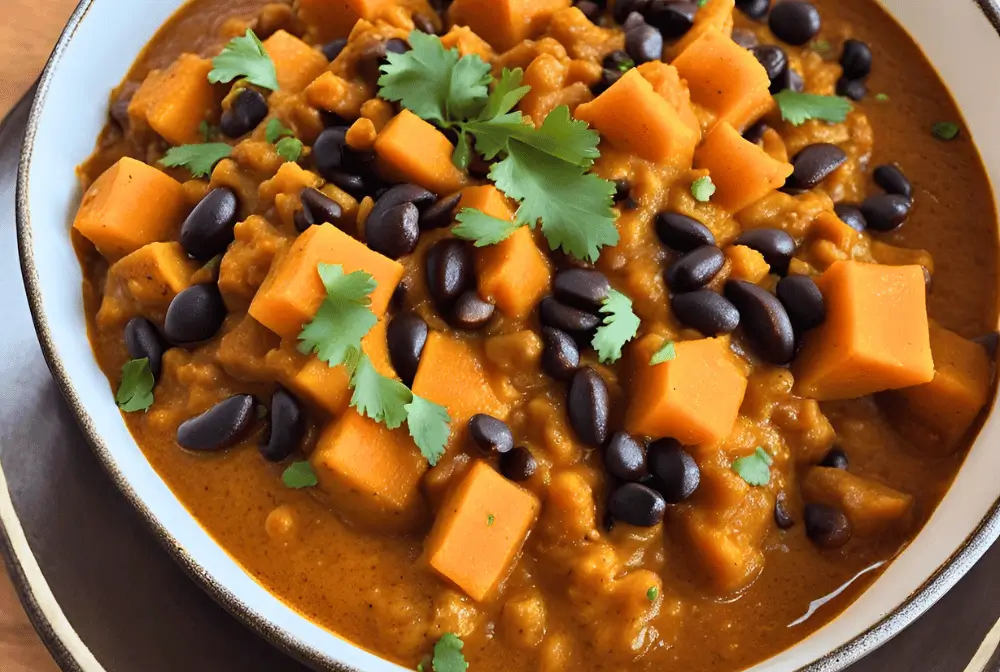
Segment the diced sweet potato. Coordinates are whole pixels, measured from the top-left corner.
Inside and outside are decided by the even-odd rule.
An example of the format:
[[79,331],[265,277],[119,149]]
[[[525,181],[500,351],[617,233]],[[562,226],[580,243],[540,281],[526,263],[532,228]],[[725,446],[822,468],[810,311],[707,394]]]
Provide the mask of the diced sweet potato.
[[215,93],[207,78],[212,68],[211,61],[192,54],[183,54],[165,70],[150,73],[129,103],[128,112],[130,119],[145,123],[173,146],[203,142],[199,127],[212,113],[216,100]]
[[[860,241],[860,234],[845,223],[835,214],[826,210],[817,216],[810,230],[810,236],[829,241],[839,250],[848,252]],[[886,263],[880,260],[879,263]]]
[[667,101],[677,112],[682,122],[697,133],[700,142],[701,132],[701,126],[691,104],[691,95],[687,83],[681,79],[680,74],[674,66],[666,64],[660,61],[651,61],[638,66],[637,70],[652,86],[655,92]]
[[689,46],[673,63],[682,78],[687,81],[692,101],[715,115],[715,123],[727,122],[740,131],[775,107],[769,89],[770,81],[766,70],[750,51],[738,45],[728,36],[716,30],[709,30]]
[[[652,85],[636,70],[628,72],[617,82],[595,99],[576,108],[575,114],[577,118],[587,122],[597,130],[605,141],[622,150],[632,152],[649,161],[686,167],[690,165],[700,134],[686,124],[676,109],[653,89]],[[622,114],[627,109],[630,113]]]
[[415,183],[440,195],[457,192],[468,183],[468,176],[457,168],[452,161],[454,146],[440,131],[405,108],[383,128],[374,142],[379,168],[389,177],[402,181]]
[[269,383],[274,380],[266,364],[267,355],[280,346],[280,338],[255,321],[252,317],[245,315],[236,326],[222,337],[216,355],[217,362],[228,374],[241,381]]
[[316,174],[303,168],[296,163],[290,162],[284,162],[272,178],[261,183],[258,189],[258,195],[260,202],[267,204],[274,203],[277,196],[281,194],[298,196],[306,188],[318,188],[323,184],[323,180]]
[[404,427],[393,430],[360,415],[351,409],[324,430],[310,459],[319,480],[319,485],[333,507],[352,522],[388,532],[409,532],[419,526],[426,517],[426,505],[420,491],[420,481],[429,466]]
[[832,265],[817,281],[825,299],[827,316],[822,326],[806,335],[804,344],[793,365],[797,394],[822,401],[858,398],[881,391],[903,388],[930,382],[934,375],[934,365],[930,348],[924,275],[919,266],[890,267],[850,261],[841,261]]
[[235,239],[224,255],[219,268],[218,285],[228,306],[232,310],[246,309],[265,280],[277,256],[286,250],[290,243],[289,239],[283,235],[264,218],[258,215],[254,215],[236,224],[234,228]]
[[106,258],[113,260],[126,255],[150,243],[175,239],[186,209],[182,185],[171,177],[153,167],[125,156],[99,177],[84,195],[74,222],[74,228],[92,243]]
[[359,20],[373,21],[388,3],[388,0],[298,0],[297,5],[298,14],[304,25],[309,26],[309,36],[315,43],[324,43],[334,39],[347,37]]
[[802,492],[807,502],[840,507],[851,521],[856,535],[866,537],[881,534],[897,524],[904,523],[912,507],[912,497],[875,481],[857,476],[844,470],[825,467],[811,467],[802,482]]
[[561,9],[571,6],[571,0],[457,0],[451,4],[449,12],[452,24],[469,26],[475,33],[483,37],[498,51],[506,51],[525,39],[533,37],[542,32],[553,13]]
[[715,338],[680,342],[675,345],[675,359],[650,367],[650,359],[664,343],[662,336],[650,334],[633,345],[634,367],[626,426],[628,431],[638,436],[671,437],[690,445],[719,441],[729,435],[737,419],[747,385],[746,377],[733,361],[725,344]]
[[425,556],[430,566],[479,602],[489,599],[510,570],[537,517],[540,505],[535,495],[505,479],[485,462],[477,462],[468,472],[439,512],[433,528],[425,543]]
[[279,30],[263,42],[264,47],[274,64],[280,89],[287,93],[299,93],[326,70],[328,62],[321,52],[313,48],[298,38],[283,30]]
[[724,251],[725,255],[731,266],[730,279],[742,280],[756,284],[761,282],[770,272],[770,267],[760,252],[749,247],[741,245],[728,246]]
[[198,264],[190,260],[180,244],[176,242],[160,242],[147,245],[116,262],[109,270],[109,277],[118,281],[138,303],[145,307],[155,309],[166,308],[176,295],[191,285],[191,277],[198,268]]
[[446,34],[441,37],[441,43],[447,49],[457,48],[462,56],[473,55],[479,55],[484,61],[492,62],[496,56],[490,45],[468,27],[455,25]]
[[715,127],[695,153],[694,164],[696,168],[708,170],[717,190],[712,197],[712,202],[732,212],[741,210],[783,185],[793,171],[792,165],[774,160],[761,147],[747,141],[727,122],[720,122]]
[[732,35],[734,24],[733,14],[735,9],[735,0],[710,0],[697,12],[694,23],[689,31],[678,41],[667,48],[667,54],[672,59],[683,53],[692,44],[709,32],[718,32],[728,38]]
[[283,337],[297,336],[305,323],[311,320],[327,295],[317,269],[320,263],[341,265],[345,273],[363,271],[373,276],[377,285],[371,296],[371,309],[379,318],[383,315],[405,270],[399,263],[375,252],[329,223],[311,227],[299,237],[284,257],[275,263],[250,306],[249,313],[259,322]]

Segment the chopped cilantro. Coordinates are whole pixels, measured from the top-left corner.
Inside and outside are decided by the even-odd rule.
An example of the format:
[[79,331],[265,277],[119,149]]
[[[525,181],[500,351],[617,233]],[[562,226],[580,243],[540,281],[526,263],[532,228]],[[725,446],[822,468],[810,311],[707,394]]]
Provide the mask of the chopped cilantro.
[[265,138],[268,143],[275,144],[282,138],[287,137],[294,137],[294,133],[290,128],[286,127],[280,119],[276,118],[272,118],[268,123],[265,129]]
[[703,7],[710,1],[708,0],[697,0],[697,4],[699,8]]
[[620,72],[624,73],[636,67],[636,63],[631,59],[626,59],[618,64],[617,68]]
[[941,140],[948,141],[954,140],[960,134],[960,127],[957,123],[951,122],[937,122],[932,127],[932,132],[934,136]]
[[116,396],[116,403],[123,412],[147,411],[154,402],[153,390],[155,381],[147,358],[129,360],[122,368],[121,381]]
[[693,181],[691,185],[691,192],[696,201],[704,203],[709,202],[711,198],[715,193],[717,189],[710,176],[702,176]]
[[224,143],[208,143],[204,144],[184,145],[171,148],[159,162],[164,167],[186,167],[194,178],[205,177],[210,175],[216,164],[220,161],[230,156],[232,152],[232,147]]
[[279,87],[275,65],[260,40],[251,29],[247,29],[245,36],[233,38],[212,61],[213,67],[208,76],[210,83],[228,83],[239,78],[244,78],[251,84],[274,91]]
[[464,208],[456,217],[457,224],[451,231],[456,237],[475,242],[475,247],[483,247],[496,244],[505,240],[520,228],[521,224],[500,219],[471,208]]
[[282,481],[287,488],[294,489],[303,489],[318,486],[318,479],[311,465],[308,461],[298,461],[293,463],[283,472]]
[[311,321],[306,324],[299,336],[299,351],[305,354],[316,353],[321,361],[333,366],[345,363],[351,351],[359,351],[361,341],[376,324],[377,319],[370,309],[371,293],[376,289],[376,283],[370,274],[361,271],[345,274],[341,265],[319,264],[317,270],[328,295]]
[[880,92],[881,93],[876,93],[874,97],[876,101],[881,102],[886,102],[890,100],[888,94]]
[[406,405],[412,401],[412,394],[406,386],[397,380],[382,375],[376,370],[368,355],[362,355],[351,381],[354,392],[350,404],[362,415],[366,416],[390,429],[397,429],[406,421]]
[[601,311],[605,316],[603,323],[597,330],[592,340],[592,345],[597,352],[601,362],[606,364],[615,362],[622,357],[622,347],[636,336],[641,321],[635,314],[632,308],[632,301],[622,293],[612,289],[601,307]]
[[464,645],[461,639],[451,633],[445,633],[435,645],[432,665],[434,672],[465,672],[469,666],[462,653]]
[[820,38],[813,41],[810,46],[812,50],[824,56],[828,55],[832,49],[832,45],[828,40]]
[[833,123],[840,123],[845,120],[852,107],[848,99],[838,96],[828,96],[796,92],[790,89],[786,89],[773,96],[781,112],[782,118],[797,127],[809,119],[817,119]]
[[205,143],[209,143],[216,134],[218,130],[206,120],[203,120],[199,127],[199,132],[202,136]]
[[770,482],[770,467],[773,463],[773,459],[763,448],[758,446],[753,454],[746,457],[737,458],[732,465],[732,470],[751,486],[767,486]]
[[451,419],[447,411],[444,407],[415,395],[411,394],[412,400],[404,406],[409,433],[422,454],[432,466],[436,466],[445,452],[450,435],[450,425]]
[[287,161],[294,163],[298,161],[303,151],[303,143],[295,137],[285,137],[278,141],[275,147],[278,154]]
[[490,513],[487,517],[487,525],[488,527],[492,527],[494,525],[495,521],[495,515]]
[[651,602],[655,602],[658,598],[659,594],[659,590],[657,586],[652,586],[647,590],[646,595],[647,599]]
[[667,362],[672,361],[676,358],[676,352],[675,343],[672,341],[666,341],[653,355],[650,360],[649,365],[654,366]]

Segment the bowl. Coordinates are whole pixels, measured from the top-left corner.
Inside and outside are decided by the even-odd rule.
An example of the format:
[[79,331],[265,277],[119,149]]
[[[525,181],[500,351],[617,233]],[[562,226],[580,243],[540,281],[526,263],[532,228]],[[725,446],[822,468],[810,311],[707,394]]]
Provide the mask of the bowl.
[[[178,0],[83,0],[69,21],[42,76],[28,124],[18,178],[17,210],[20,256],[26,288],[36,328],[48,364],[96,454],[122,492],[180,564],[228,610],[278,646],[316,668],[378,672],[403,669],[353,645],[310,622],[255,583],[199,525],[151,467],[127,429],[89,346],[80,289],[81,271],[68,234],[81,195],[74,168],[90,154],[107,114],[107,93],[120,82],[140,50],[182,2]],[[956,480],[925,528],[863,595],[839,617],[793,647],[752,668],[753,672],[800,670],[831,672],[845,668],[893,637],[925,611],[962,577],[1000,535],[1000,450],[1000,416],[995,403]],[[964,113],[967,127],[977,141],[993,185],[1000,185],[1000,136],[995,131],[995,112],[1000,109],[1000,82],[980,76],[983,65],[1000,62],[1000,7],[995,0],[883,0],[884,7],[912,34],[941,74]]]

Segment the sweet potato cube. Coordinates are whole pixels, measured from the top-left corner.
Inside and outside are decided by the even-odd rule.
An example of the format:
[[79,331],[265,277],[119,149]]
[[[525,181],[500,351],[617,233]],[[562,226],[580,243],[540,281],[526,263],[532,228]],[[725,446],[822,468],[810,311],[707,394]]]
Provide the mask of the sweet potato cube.
[[680,342],[675,345],[675,359],[650,367],[651,358],[663,344],[662,337],[650,334],[633,346],[634,365],[630,401],[626,419],[627,431],[639,436],[671,437],[689,445],[716,442],[729,435],[737,419],[747,386],[747,379],[734,362],[724,342],[714,339],[706,339]]
[[283,337],[297,336],[305,323],[311,320],[326,297],[326,291],[317,270],[320,263],[341,265],[345,273],[363,271],[372,275],[378,285],[371,296],[371,309],[379,318],[383,315],[405,269],[399,263],[371,250],[366,246],[330,224],[311,227],[298,238],[283,258],[275,263],[250,306],[249,313],[259,322]]
[[148,308],[166,308],[176,295],[191,285],[191,277],[198,269],[198,264],[190,260],[179,242],[159,242],[147,245],[123,258],[109,268],[109,277],[117,279],[120,284],[125,287],[136,301]]
[[452,24],[468,26],[477,34],[485,38],[490,45],[499,52],[508,50],[524,40],[535,36],[544,30],[546,25],[556,11],[572,6],[571,0],[456,0],[449,9]]
[[724,253],[731,266],[730,278],[737,280],[742,280],[756,284],[761,282],[770,272],[770,267],[760,252],[749,247],[741,245],[734,245],[725,248]]
[[468,176],[457,168],[452,161],[454,147],[444,134],[405,108],[383,128],[374,143],[379,167],[388,177],[417,184],[440,195],[455,193],[468,183]]
[[911,509],[913,500],[911,496],[872,480],[860,477],[843,470],[825,467],[811,467],[802,482],[802,492],[807,502],[840,507],[851,521],[857,536],[868,537],[880,534],[906,519]]
[[667,101],[677,112],[683,123],[697,133],[700,141],[701,133],[701,126],[692,106],[690,91],[686,82],[682,80],[676,68],[661,61],[651,61],[638,66],[637,70],[652,86],[655,92]]
[[[575,112],[577,118],[587,122],[597,130],[608,143],[622,150],[634,153],[646,160],[658,163],[668,163],[685,167],[690,165],[700,134],[685,123],[676,109],[654,90],[653,86],[636,69],[627,73],[606,91],[592,101],[578,106]],[[621,110],[629,110],[629,114],[623,114]]]
[[392,431],[350,409],[324,430],[310,459],[319,480],[320,487],[334,508],[352,522],[388,532],[410,532],[422,522],[426,514],[426,506],[420,491],[420,480],[429,467],[404,427]]
[[323,54],[296,37],[283,30],[279,30],[262,43],[274,63],[278,81],[281,90],[288,93],[299,93],[326,70],[328,62]]
[[794,169],[791,164],[775,160],[757,145],[747,141],[728,122],[720,122],[715,127],[695,153],[694,162],[695,168],[708,170],[717,190],[711,198],[712,202],[732,212],[741,210],[783,185]]
[[674,59],[705,34],[711,32],[719,32],[729,39],[733,33],[734,21],[735,0],[709,0],[697,12],[694,23],[684,36],[666,49],[668,60]]
[[74,228],[94,244],[105,257],[112,260],[122,257],[150,243],[175,239],[186,210],[182,185],[171,177],[153,167],[125,156],[100,176],[86,192],[74,222]]
[[502,477],[486,463],[480,461],[471,467],[439,512],[433,528],[425,543],[425,555],[430,566],[479,602],[486,601],[509,572],[537,517],[540,505],[536,496]]
[[304,25],[309,26],[309,35],[315,43],[324,43],[334,39],[347,37],[359,20],[373,21],[389,3],[388,0],[298,0],[297,5],[298,14]]
[[685,49],[673,63],[682,78],[687,81],[692,101],[714,115],[716,123],[727,122],[740,131],[775,107],[769,88],[770,81],[766,70],[752,53],[734,42],[731,38],[715,29],[707,32]]
[[457,48],[460,54],[464,56],[476,54],[488,62],[494,61],[496,55],[490,45],[477,34],[466,26],[456,26],[451,27],[449,31],[441,37],[441,43],[447,49]]
[[924,274],[919,266],[883,266],[850,261],[837,261],[817,281],[826,303],[827,317],[822,326],[806,335],[804,344],[793,365],[796,394],[821,401],[856,398],[887,390],[903,388],[930,382],[935,374],[930,345]]
[[200,127],[212,112],[216,101],[214,89],[208,80],[208,75],[212,68],[211,61],[192,54],[183,54],[164,70],[152,71],[146,78],[129,103],[128,114],[131,119],[144,122],[171,145],[193,144],[203,142]]

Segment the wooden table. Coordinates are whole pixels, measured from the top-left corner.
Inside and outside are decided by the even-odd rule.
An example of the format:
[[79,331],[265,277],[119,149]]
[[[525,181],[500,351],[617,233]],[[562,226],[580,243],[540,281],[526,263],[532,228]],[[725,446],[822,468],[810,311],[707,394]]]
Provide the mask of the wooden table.
[[[0,11],[0,117],[4,116],[31,85],[40,72],[66,21],[78,0],[2,0]],[[0,565],[0,668],[5,672],[52,672],[58,669],[34,631]]]

